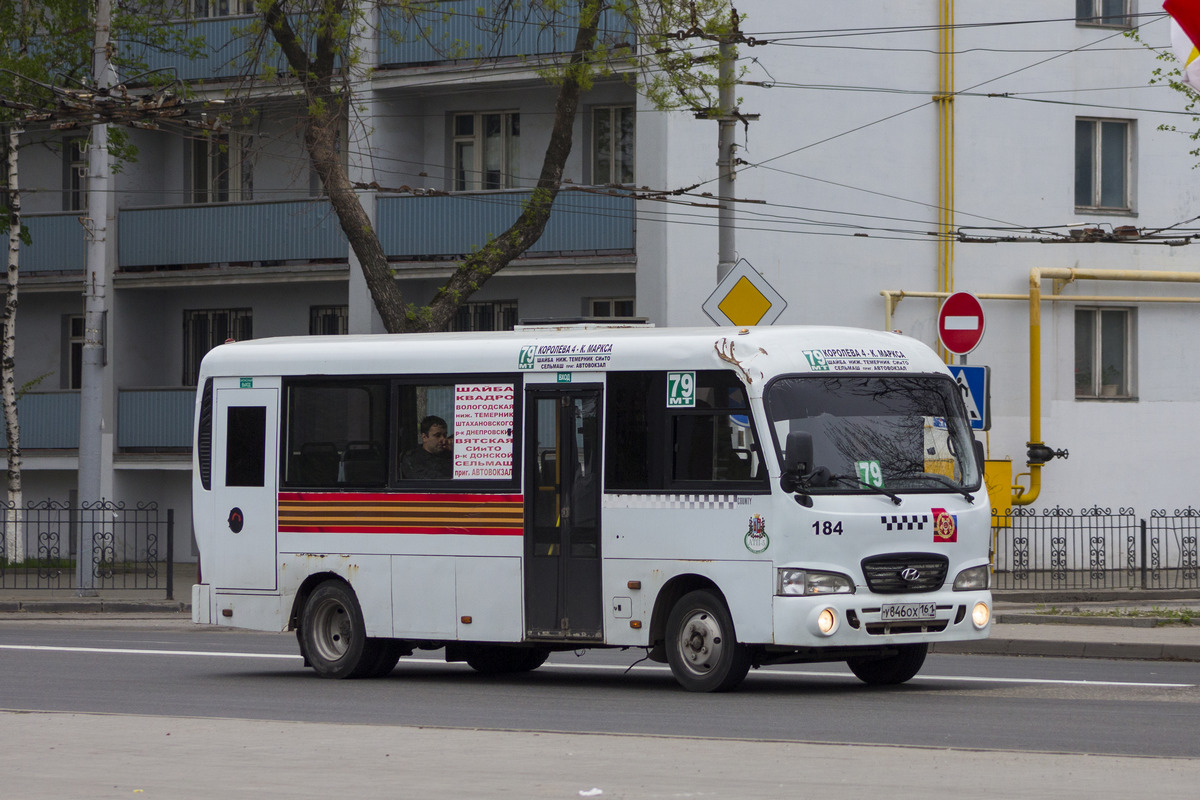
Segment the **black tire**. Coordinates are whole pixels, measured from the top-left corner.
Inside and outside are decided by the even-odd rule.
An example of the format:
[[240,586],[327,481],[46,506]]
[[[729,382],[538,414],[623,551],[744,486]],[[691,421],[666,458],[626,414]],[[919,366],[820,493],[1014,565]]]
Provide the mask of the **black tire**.
[[493,675],[534,671],[548,659],[549,651],[543,648],[529,647],[514,647],[479,645],[473,647],[465,660],[470,667],[480,673]]
[[382,667],[379,653],[381,640],[366,638],[362,612],[354,593],[345,582],[330,580],[319,585],[306,600],[300,623],[301,650],[318,676],[325,678],[354,678],[371,676]]
[[729,691],[739,685],[746,676],[751,665],[751,656],[748,647],[737,642],[731,616],[723,602],[710,591],[698,590],[684,595],[674,606],[668,618],[666,634],[666,649],[667,659],[676,680],[685,690],[697,692],[716,692]]
[[868,685],[897,685],[906,682],[915,676],[923,666],[928,650],[928,644],[898,645],[896,654],[888,657],[850,659],[846,662],[854,675]]

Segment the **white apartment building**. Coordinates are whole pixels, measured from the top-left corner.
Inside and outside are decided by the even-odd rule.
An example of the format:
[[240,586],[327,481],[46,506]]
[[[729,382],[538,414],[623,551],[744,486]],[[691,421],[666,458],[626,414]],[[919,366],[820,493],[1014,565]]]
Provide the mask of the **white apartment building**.
[[[1166,508],[1191,507],[1190,458],[1200,447],[1200,356],[1191,344],[1200,330],[1188,282],[1141,282],[1127,273],[1200,273],[1200,243],[1166,247],[1196,231],[1198,181],[1190,140],[1159,125],[1190,125],[1181,95],[1150,83],[1155,54],[1123,34],[1135,24],[1151,46],[1169,44],[1167,18],[1148,0],[866,2],[850,4],[747,0],[737,4],[748,43],[739,47],[739,109],[748,118],[737,125],[736,251],[787,305],[776,322],[894,328],[936,347],[938,305],[937,292],[970,291],[983,298],[987,331],[968,363],[991,367],[991,430],[981,434],[992,459],[1011,459],[1015,482],[1022,483],[1030,431],[1030,279],[1032,270],[1123,270],[1122,280],[1043,280],[1041,312],[1041,434],[1048,447],[1071,451],[1044,467],[1038,506]],[[177,558],[188,559],[191,417],[199,358],[227,338],[380,331],[369,296],[303,151],[291,100],[264,98],[258,116],[210,141],[166,131],[130,131],[140,155],[114,176],[113,280],[105,338],[112,388],[105,400],[105,496],[177,509]],[[655,191],[692,190],[664,201],[610,193],[563,192],[542,242],[473,295],[455,325],[463,329],[501,329],[523,319],[637,316],[659,326],[712,325],[702,306],[717,289],[717,123],[685,111],[658,111],[621,80],[600,81],[584,96],[566,176],[577,186],[619,184]],[[364,114],[345,134],[352,178],[374,187],[363,194],[408,299],[426,301],[457,259],[507,226],[540,167],[556,96],[522,57],[555,43],[513,35],[473,60],[448,60],[426,48],[373,41],[377,69],[363,86]],[[21,157],[25,221],[35,240],[23,250],[17,382],[39,381],[21,401],[26,497],[70,499],[77,486],[86,132],[29,129]],[[196,63],[160,56],[214,98],[237,78],[227,56]],[[219,51],[240,19],[224,4],[201,3],[209,16],[191,22]]]

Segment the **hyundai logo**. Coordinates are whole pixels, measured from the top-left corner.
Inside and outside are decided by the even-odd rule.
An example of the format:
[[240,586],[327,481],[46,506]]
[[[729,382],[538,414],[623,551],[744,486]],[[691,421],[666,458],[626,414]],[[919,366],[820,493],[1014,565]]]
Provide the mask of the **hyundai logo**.
[[912,583],[918,580],[921,576],[920,571],[914,567],[907,567],[899,573],[900,577],[907,583]]

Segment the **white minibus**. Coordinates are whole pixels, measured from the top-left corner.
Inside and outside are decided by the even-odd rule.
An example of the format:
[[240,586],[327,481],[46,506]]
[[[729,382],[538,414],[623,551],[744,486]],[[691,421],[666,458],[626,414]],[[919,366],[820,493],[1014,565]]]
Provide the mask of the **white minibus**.
[[842,660],[866,684],[904,683],[919,671],[931,643],[983,639],[990,624],[990,508],[982,477],[982,449],[974,439],[959,388],[936,353],[914,339],[890,333],[831,327],[680,328],[550,327],[505,332],[276,338],[225,344],[208,353],[201,366],[195,418],[193,509],[202,575],[191,596],[194,622],[267,631],[295,631],[305,663],[326,678],[388,675],[402,656],[433,649],[486,674],[534,670],[553,652],[596,647],[642,648],[690,691],[723,691],[736,687],[754,666]]

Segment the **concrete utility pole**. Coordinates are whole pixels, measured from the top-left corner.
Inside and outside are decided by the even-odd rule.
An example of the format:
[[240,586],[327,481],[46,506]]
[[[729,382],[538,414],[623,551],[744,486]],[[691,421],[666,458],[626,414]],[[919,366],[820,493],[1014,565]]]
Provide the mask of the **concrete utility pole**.
[[718,41],[718,78],[719,88],[717,117],[718,124],[718,259],[717,278],[718,284],[732,271],[736,263],[735,230],[736,222],[734,209],[736,170],[736,123],[757,120],[759,115],[741,113],[736,103],[736,43],[745,41],[753,45],[753,40],[746,40],[741,34],[737,12],[735,8],[731,12],[731,30]]
[[734,81],[735,52],[733,43],[726,39],[719,43],[719,100],[718,165],[719,169],[718,190],[719,205],[718,212],[718,284],[732,271],[736,261],[735,234],[735,216],[733,202],[736,174],[735,161],[736,155],[735,129],[736,119],[734,115],[736,99]]
[[[84,221],[87,239],[84,296],[84,337],[81,360],[80,436],[78,454],[78,498],[81,508],[88,504],[94,505],[104,499],[105,489],[111,491],[111,447],[104,449],[111,436],[107,431],[105,410],[111,396],[111,377],[106,365],[105,350],[111,251],[110,243],[111,193],[107,122],[100,122],[91,126],[88,154],[87,216]],[[115,84],[110,58],[111,0],[96,0],[95,31],[92,72],[96,92],[95,103],[102,102],[109,88]],[[77,557],[77,593],[81,596],[95,596],[94,582],[92,530],[81,517]]]

